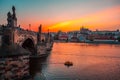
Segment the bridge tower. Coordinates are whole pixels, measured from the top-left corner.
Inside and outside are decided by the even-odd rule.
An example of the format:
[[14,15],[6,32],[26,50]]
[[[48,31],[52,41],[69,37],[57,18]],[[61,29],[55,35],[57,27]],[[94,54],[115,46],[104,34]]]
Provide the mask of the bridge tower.
[[12,12],[8,12],[7,17],[7,25],[5,29],[4,27],[4,31],[3,34],[4,32],[3,36],[4,35],[2,40],[3,40],[4,43],[2,44],[10,45],[14,45],[14,31],[16,26],[17,28],[17,20],[15,10],[16,10],[14,6],[13,5],[12,10],[13,14],[10,13]]

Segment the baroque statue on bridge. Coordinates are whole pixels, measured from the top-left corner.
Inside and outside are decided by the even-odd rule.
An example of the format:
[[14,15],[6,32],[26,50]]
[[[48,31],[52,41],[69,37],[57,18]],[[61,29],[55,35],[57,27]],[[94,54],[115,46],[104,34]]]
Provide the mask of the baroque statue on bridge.
[[14,6],[13,5],[12,10],[13,14],[12,14],[9,12],[8,11],[7,18],[8,24],[6,24],[10,27],[17,27],[17,20],[15,10],[16,10]]

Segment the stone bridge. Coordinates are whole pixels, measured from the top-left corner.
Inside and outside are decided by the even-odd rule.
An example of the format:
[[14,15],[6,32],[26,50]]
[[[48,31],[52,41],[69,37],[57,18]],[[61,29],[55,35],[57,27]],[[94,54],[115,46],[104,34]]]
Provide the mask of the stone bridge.
[[25,30],[24,30],[20,28],[21,29],[15,29],[14,34],[14,44],[16,44],[23,47],[23,48],[27,49],[31,51],[31,50],[35,49],[36,46],[38,42],[37,41],[38,37],[36,32]]
[[6,26],[4,26],[2,32],[3,30],[3,34],[2,41],[3,45],[7,46],[16,45],[17,45],[24,48],[25,49],[29,50],[30,52],[34,53],[37,47],[37,45],[41,40],[41,26],[40,24],[39,31],[40,32],[36,32],[29,30],[25,30],[19,26],[17,26],[17,20],[15,11],[15,7],[13,5],[12,9],[13,13],[12,15],[9,11],[7,15],[8,16],[7,21],[8,22]]
[[14,43],[20,45],[21,46],[26,42],[30,40],[30,44],[34,43],[32,44],[36,45],[37,43],[37,33],[32,31],[22,30],[15,30],[14,33]]

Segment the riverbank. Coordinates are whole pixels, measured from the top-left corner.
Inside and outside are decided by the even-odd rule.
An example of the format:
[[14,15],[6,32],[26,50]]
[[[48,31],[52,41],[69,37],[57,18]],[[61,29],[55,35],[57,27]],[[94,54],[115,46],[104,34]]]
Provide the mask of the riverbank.
[[88,43],[101,44],[120,44],[120,42],[115,42],[111,41],[107,42],[108,41],[101,41],[103,42],[99,41],[88,41],[90,42],[85,42],[83,43]]
[[53,42],[60,43],[87,43],[100,44],[120,44],[120,42],[112,41],[107,41],[109,42],[105,41],[92,41],[80,42],[79,41],[77,42],[65,41],[56,40]]

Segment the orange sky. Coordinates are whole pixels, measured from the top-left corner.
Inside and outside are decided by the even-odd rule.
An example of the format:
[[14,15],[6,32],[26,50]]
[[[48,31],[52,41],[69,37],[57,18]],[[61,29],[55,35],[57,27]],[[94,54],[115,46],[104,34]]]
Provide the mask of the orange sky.
[[0,7],[1,11],[0,16],[0,24],[6,24],[7,15],[6,15],[8,11],[12,11],[11,9],[12,5],[15,5],[16,9],[17,21],[18,25],[20,24],[22,28],[27,29],[29,29],[29,24],[31,24],[31,30],[38,31],[38,27],[41,23],[42,25],[43,32],[47,32],[48,30],[48,29],[53,32],[56,32],[60,30],[63,31],[67,31],[78,30],[83,26],[88,28],[91,30],[97,30],[95,29],[102,30],[113,30],[120,29],[120,1],[118,0],[102,0],[104,1],[98,0],[59,0],[49,0],[51,1],[37,0],[35,1],[31,0],[27,1],[23,0],[0,0]]
[[119,26],[120,28],[120,19],[118,15],[120,15],[120,6],[117,6],[107,9],[104,10],[99,12],[88,15],[89,16],[84,16],[78,19],[65,21],[63,22],[56,23],[51,25],[46,25],[45,29],[42,30],[47,31],[49,28],[51,32],[52,31],[56,31],[60,30],[64,31],[79,30],[80,28],[80,27],[84,26],[92,30],[100,29],[104,30],[102,29],[106,30],[105,29],[113,30],[112,29],[116,30]]
[[[92,30],[94,30],[98,29],[103,30],[107,29],[112,30],[114,29],[115,30],[118,28],[120,28],[120,19],[118,15],[120,15],[120,6],[114,6],[116,7],[109,8],[95,13],[87,15],[88,16],[83,16],[83,17],[72,20],[67,20],[62,22],[52,23],[45,21],[47,22],[43,21],[41,22],[43,27],[42,26],[43,32],[47,32],[48,30],[48,29],[53,32],[56,32],[60,30],[65,31],[79,30],[80,28],[80,27],[84,26]],[[35,19],[33,24],[31,19],[30,21],[29,19],[29,22],[31,21],[32,24],[31,27],[32,30],[38,31],[38,27],[40,24],[40,22],[36,20]],[[23,21],[23,23],[28,23],[27,21],[28,21],[27,19],[25,20],[26,22]],[[23,25],[22,26],[29,26],[27,25],[21,24]],[[29,27],[25,27],[27,28]]]

